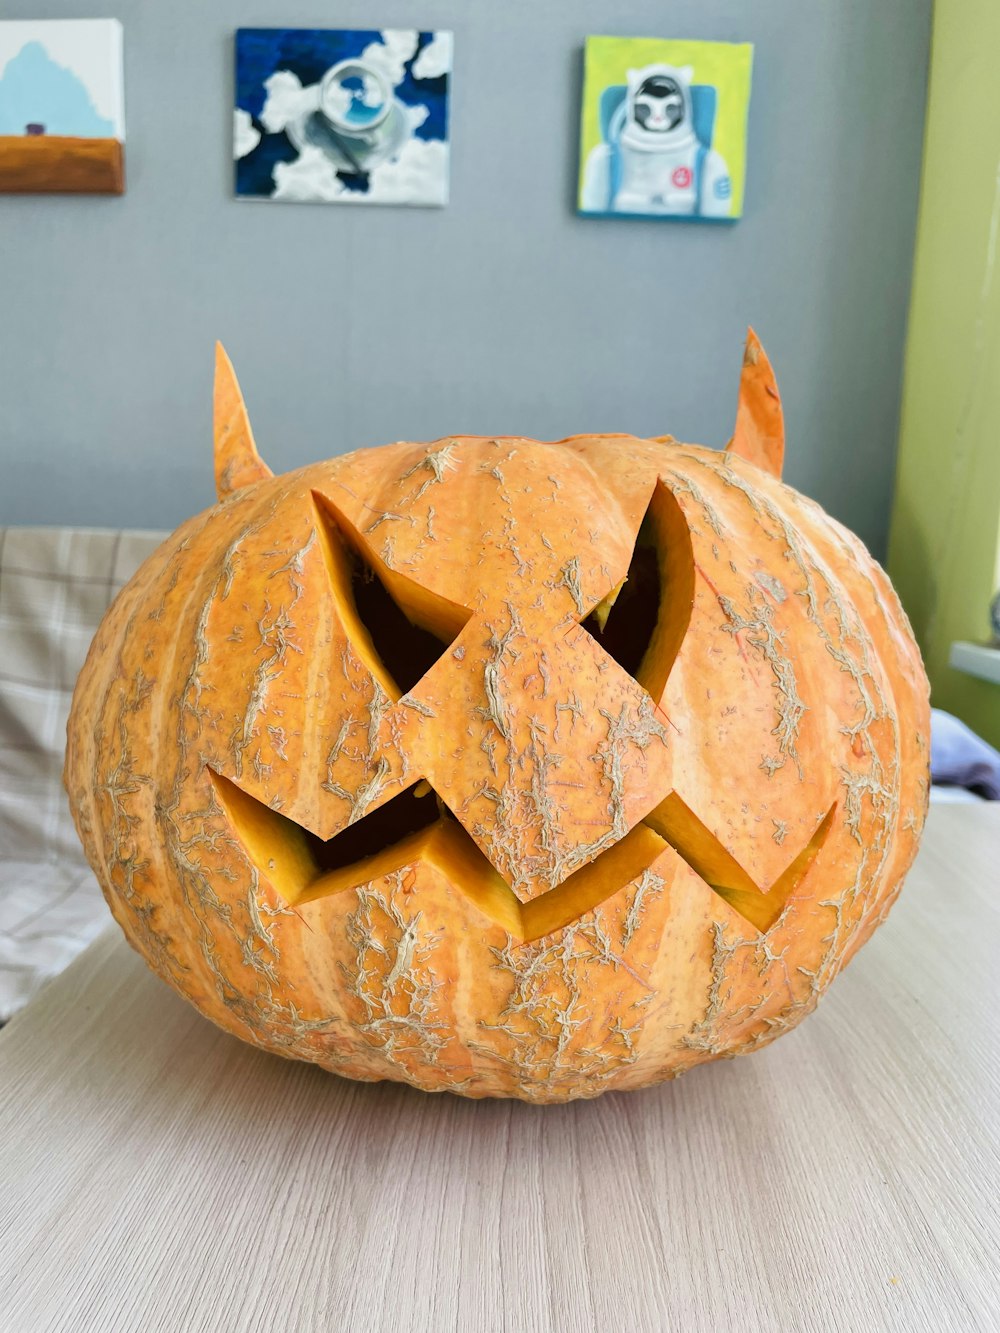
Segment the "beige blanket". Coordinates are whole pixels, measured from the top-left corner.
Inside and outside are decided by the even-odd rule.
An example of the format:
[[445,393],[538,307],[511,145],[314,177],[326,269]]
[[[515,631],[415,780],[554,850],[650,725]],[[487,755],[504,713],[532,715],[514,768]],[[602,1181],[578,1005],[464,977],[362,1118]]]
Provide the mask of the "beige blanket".
[[0,528],[0,1023],[23,1005],[46,979],[60,971],[111,919],[76,838],[61,781],[66,721],[74,681],[105,608],[141,562],[164,537],[158,533],[37,528]]

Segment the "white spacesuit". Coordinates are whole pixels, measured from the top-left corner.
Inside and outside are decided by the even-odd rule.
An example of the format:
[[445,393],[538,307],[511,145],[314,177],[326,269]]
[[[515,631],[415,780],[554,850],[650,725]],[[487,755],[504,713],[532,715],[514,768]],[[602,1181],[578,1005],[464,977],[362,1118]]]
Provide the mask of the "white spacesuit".
[[588,154],[581,200],[583,211],[716,218],[731,216],[732,186],[727,164],[719,153],[700,140],[696,131],[692,97],[692,69],[654,63],[641,69],[628,71],[626,96],[611,118],[606,140]]

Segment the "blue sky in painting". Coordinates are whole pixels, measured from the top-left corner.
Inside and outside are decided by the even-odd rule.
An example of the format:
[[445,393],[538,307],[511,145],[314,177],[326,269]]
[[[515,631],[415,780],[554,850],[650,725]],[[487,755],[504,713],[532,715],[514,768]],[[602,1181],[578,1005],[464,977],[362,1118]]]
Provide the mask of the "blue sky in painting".
[[29,41],[7,64],[0,78],[0,135],[23,135],[29,123],[42,124],[49,135],[81,137],[113,137],[114,129],[111,121],[100,116],[94,106],[86,86],[76,74],[51,59],[40,41]]

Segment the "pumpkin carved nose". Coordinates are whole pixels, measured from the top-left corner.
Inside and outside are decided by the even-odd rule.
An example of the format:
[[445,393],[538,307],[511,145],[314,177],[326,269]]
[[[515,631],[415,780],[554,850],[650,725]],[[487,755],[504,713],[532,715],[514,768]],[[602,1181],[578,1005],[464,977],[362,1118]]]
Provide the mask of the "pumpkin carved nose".
[[556,887],[627,835],[671,789],[670,727],[645,690],[579,625],[527,632],[516,609],[510,605],[471,621],[454,646],[403,700],[408,716],[406,743],[413,767],[425,777],[498,872],[521,899],[529,900]]

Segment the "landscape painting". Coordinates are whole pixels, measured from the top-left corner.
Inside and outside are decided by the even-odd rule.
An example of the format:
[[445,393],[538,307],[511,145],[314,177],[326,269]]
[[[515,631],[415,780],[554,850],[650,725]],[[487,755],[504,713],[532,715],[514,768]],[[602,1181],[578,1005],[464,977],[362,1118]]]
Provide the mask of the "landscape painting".
[[410,30],[260,29],[238,29],[236,40],[236,94],[234,152],[236,163],[236,192],[240,197],[288,202],[443,206],[448,202],[449,174],[448,98],[452,58],[452,33]]
[[124,126],[121,24],[116,19],[0,21],[0,193],[74,193],[121,194],[124,190]]

